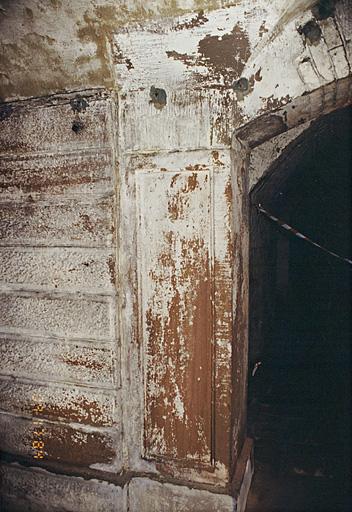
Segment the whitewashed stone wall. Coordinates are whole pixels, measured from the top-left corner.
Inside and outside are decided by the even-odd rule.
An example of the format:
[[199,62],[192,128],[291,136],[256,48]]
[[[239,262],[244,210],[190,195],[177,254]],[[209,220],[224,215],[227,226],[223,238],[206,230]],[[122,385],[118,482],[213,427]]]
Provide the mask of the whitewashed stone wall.
[[[8,69],[2,74],[5,96],[12,82],[16,97],[52,92],[56,82],[59,90],[97,85],[100,69],[103,84],[111,91],[91,90],[65,95],[0,105],[1,222],[0,267],[1,291],[0,345],[2,358],[0,385],[0,428],[3,457],[2,501],[9,510],[126,510],[147,512],[163,510],[234,510],[243,477],[247,490],[251,469],[241,453],[245,436],[248,309],[248,191],[261,174],[260,164],[249,167],[249,149],[351,101],[351,15],[347,1],[338,2],[334,17],[315,21],[306,1],[294,3],[244,0],[234,5],[184,2],[169,10],[162,2],[151,2],[149,14],[138,12],[134,3],[102,2],[100,13],[89,4],[81,21],[82,1],[74,3],[69,14],[56,7],[61,26],[67,19],[67,29],[52,37],[52,52],[61,50],[59,69],[73,70],[79,47],[93,68],[91,75],[79,65],[73,82],[69,72],[56,80],[38,79],[37,88],[23,86],[27,72]],[[33,460],[33,395],[41,397],[45,459]],[[319,26],[320,36],[312,43],[301,30],[311,19]],[[274,143],[268,143],[251,156],[269,164]],[[7,53],[11,49],[11,33],[6,28],[1,39]],[[28,39],[28,24],[20,27],[20,45]],[[38,3],[33,0],[27,8],[39,14]],[[79,41],[75,39],[74,24],[80,23]],[[28,60],[24,53],[18,52],[19,63]],[[41,59],[31,69],[45,69]],[[48,25],[54,20],[51,10]]]

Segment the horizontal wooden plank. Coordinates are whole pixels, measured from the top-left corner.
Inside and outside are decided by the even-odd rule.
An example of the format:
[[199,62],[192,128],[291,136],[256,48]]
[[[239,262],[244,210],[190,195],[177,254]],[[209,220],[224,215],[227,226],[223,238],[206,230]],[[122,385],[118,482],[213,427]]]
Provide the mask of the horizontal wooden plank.
[[116,512],[123,509],[124,490],[120,487],[104,482],[91,479],[87,480],[77,477],[60,475],[49,472],[42,469],[26,468],[17,464],[0,464],[0,492],[4,505],[4,511],[19,512],[56,512],[65,510],[75,512]]
[[[43,422],[37,423],[31,420],[0,412],[0,450],[6,453],[24,457],[35,462],[34,456],[37,452],[33,447],[32,443],[40,438],[44,444],[44,460],[60,462],[75,466],[91,466],[97,464],[111,465],[113,470],[122,465],[118,462],[120,458],[120,432],[116,429],[98,429],[94,430],[81,428],[80,429],[56,423]],[[43,429],[43,434],[35,434],[39,429]]]
[[78,291],[88,291],[92,293],[114,293],[115,273],[115,266],[114,255],[107,249],[70,248],[0,247],[0,287],[11,285],[20,289],[30,288],[38,290],[55,289],[73,292]]
[[0,158],[0,196],[26,195],[31,194],[32,196],[45,194],[57,196],[64,194],[89,194],[93,193],[102,194],[109,192],[113,189],[113,175],[112,156],[110,151],[101,151],[93,153],[54,154],[19,157],[6,157]]
[[50,152],[67,151],[94,146],[103,147],[111,144],[112,133],[111,118],[111,104],[109,100],[102,101],[89,99],[87,108],[80,113],[74,112],[72,107],[68,101],[54,105],[43,105],[32,108],[30,104],[12,104],[7,111],[10,115],[1,121],[0,140],[1,153],[39,152],[43,151]]
[[104,427],[111,426],[115,423],[114,418],[115,411],[114,402],[114,398],[112,395],[104,394],[92,389],[88,390],[71,386],[49,385],[32,384],[0,379],[0,409],[7,412],[55,421],[71,422]]
[[100,386],[110,386],[114,381],[115,352],[112,344],[98,347],[87,342],[85,345],[67,342],[63,339],[55,339],[35,340],[25,337],[0,335],[0,345],[1,373],[7,376],[70,382]]
[[75,201],[64,202],[59,204],[24,202],[17,202],[1,203],[0,208],[0,236],[2,245],[14,243],[18,244],[71,245],[83,245],[106,246],[112,244],[112,199],[104,199],[91,204],[79,203]]
[[106,298],[85,299],[81,298],[66,298],[36,294],[9,294],[0,294],[1,325],[0,330],[4,331],[4,328],[11,332],[38,334],[45,336],[65,336],[83,338],[110,339],[114,336],[114,323],[115,313],[113,300]]

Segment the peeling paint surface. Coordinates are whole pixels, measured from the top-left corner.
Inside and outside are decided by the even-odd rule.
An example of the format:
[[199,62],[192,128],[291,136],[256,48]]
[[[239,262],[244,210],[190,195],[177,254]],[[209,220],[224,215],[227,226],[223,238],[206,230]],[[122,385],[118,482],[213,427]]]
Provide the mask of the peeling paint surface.
[[0,336],[0,351],[2,363],[2,375],[26,379],[35,378],[42,381],[68,382],[74,384],[82,384],[102,388],[112,386],[115,380],[114,371],[114,351],[111,343],[94,343],[94,347],[90,342],[80,342],[48,337],[44,339],[40,336],[13,334],[6,333]]
[[211,263],[210,178],[209,172],[185,172],[177,174],[166,172],[137,173],[137,190],[141,221],[138,244],[142,247],[140,256],[141,293],[144,337],[147,343],[145,359],[146,371],[146,418],[148,422],[145,433],[146,454],[184,459],[190,458],[209,463],[211,456],[211,371],[212,349]]
[[[125,333],[135,342],[125,350],[125,360],[144,375],[130,384],[131,394],[136,397],[128,408],[132,429],[127,438],[131,463],[136,470],[156,471],[174,478],[225,485],[240,453],[245,433],[246,374],[248,323],[248,275],[247,156],[239,144],[231,151],[232,137],[236,128],[269,112],[281,111],[276,120],[278,133],[286,130],[289,122],[298,123],[300,108],[294,113],[294,99],[323,85],[347,75],[344,59],[332,67],[332,40],[337,48],[344,48],[343,36],[330,19],[321,27],[327,41],[312,49],[306,46],[296,27],[311,16],[307,3],[301,1],[299,9],[291,9],[283,2],[263,2],[259,7],[245,1],[227,7],[146,22],[142,25],[130,23],[116,32],[112,39],[113,66],[120,99],[119,120],[121,128],[119,139],[121,155],[121,207],[126,219],[121,222],[122,245],[126,254],[121,261],[121,270],[129,283],[126,306],[122,317]],[[197,424],[197,378],[201,385],[205,384],[199,368],[192,362],[200,358],[207,372],[201,425]],[[151,87],[164,89],[168,102],[158,110],[150,99]],[[231,86],[242,77],[248,80],[248,91],[240,97]],[[203,307],[203,331],[196,327],[194,312]],[[144,439],[140,455],[133,438]],[[194,172],[198,185],[191,191]],[[135,230],[131,230],[131,219],[137,219]],[[144,406],[143,420],[136,412]],[[130,325],[137,314],[139,325]],[[315,76],[314,82],[309,79],[310,68]],[[187,268],[192,268],[192,279],[187,276]],[[199,282],[203,283],[201,304]],[[185,430],[192,423],[192,432]]]
[[[176,23],[178,32],[184,32],[201,23],[207,16],[199,14],[202,10],[209,11],[232,5],[232,1],[220,0],[149,0],[147,4],[142,4],[136,0],[75,0],[69,3],[60,1],[43,2],[39,0],[30,0],[14,2],[3,0],[0,13],[1,33],[1,79],[0,96],[7,99],[18,97],[38,96],[68,89],[94,87],[99,86],[112,87],[114,83],[110,65],[109,44],[113,32],[131,22],[143,24],[148,21],[168,17],[178,17],[188,13],[187,18]],[[13,26],[17,27],[16,33],[11,31]]]
[[[147,460],[154,461],[157,469],[177,477],[224,485],[230,458],[229,444],[231,424],[231,344],[232,331],[231,310],[232,291],[231,286],[231,236],[229,226],[231,216],[230,171],[229,151],[199,151],[191,153],[131,157],[127,167],[128,173],[123,181],[136,195],[136,262],[139,320],[137,340],[140,348],[140,365],[144,379],[133,383],[137,392],[139,381],[146,392],[141,396],[144,406],[144,427],[136,420],[136,429],[143,433],[144,447],[142,453]],[[139,411],[130,409],[130,419]],[[129,240],[134,241],[129,231]]]
[[[340,105],[351,92],[351,15],[347,0],[337,3],[335,17],[318,21],[320,37],[312,45],[298,28],[311,21],[310,0],[299,0],[290,6],[284,0],[240,1],[200,0],[153,0],[142,5],[134,0],[75,0],[71,2],[33,0],[14,2],[2,1],[0,11],[0,95],[2,99],[33,98],[0,105],[0,305],[1,309],[0,348],[3,363],[0,376],[0,417],[1,449],[8,455],[31,460],[31,394],[36,390],[42,394],[47,463],[77,468],[77,475],[93,469],[103,476],[124,471],[211,486],[227,492],[245,435],[248,314],[248,191],[277,148],[274,140],[251,156],[261,161],[248,182],[249,165],[246,150],[232,138],[237,127],[251,148],[272,137]],[[121,510],[137,508],[147,489],[153,488],[165,510],[172,500],[186,508],[197,493],[186,488],[140,480],[130,484],[129,503],[119,495]],[[216,508],[227,510],[234,505],[230,496],[213,495]],[[97,85],[116,92],[98,91]],[[63,94],[39,98],[57,91]],[[235,92],[234,83],[243,85]]]
[[[181,19],[185,25],[192,19],[186,15],[176,20],[148,22],[142,29],[132,24],[117,32],[113,41],[113,54],[118,53],[128,57],[133,66],[127,69],[125,63],[115,60],[116,82],[121,86],[123,119],[128,122],[122,144],[129,150],[152,150],[230,145],[231,135],[234,129],[263,113],[275,110],[291,103],[293,99],[335,80],[344,78],[350,73],[349,46],[351,26],[348,20],[349,6],[342,6],[336,19],[329,18],[319,22],[323,37],[317,46],[307,45],[297,28],[313,17],[306,1],[298,2],[292,10],[281,2],[262,2],[259,9],[251,2],[244,1],[225,9],[218,9],[206,13],[202,23],[188,29],[187,39],[183,30],[177,30]],[[146,96],[148,84],[164,87],[170,100],[168,105],[159,116],[148,107]],[[242,77],[246,78],[251,86],[245,96],[236,95],[231,85]],[[192,131],[195,122],[199,130]]]

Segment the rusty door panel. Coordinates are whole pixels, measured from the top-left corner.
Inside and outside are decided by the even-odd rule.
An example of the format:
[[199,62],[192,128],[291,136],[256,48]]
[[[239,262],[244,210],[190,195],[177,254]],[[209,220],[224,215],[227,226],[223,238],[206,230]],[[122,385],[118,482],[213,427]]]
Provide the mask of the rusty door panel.
[[212,291],[211,178],[209,172],[186,172],[181,173],[165,172],[137,172],[137,202],[139,206],[140,223],[138,232],[139,266],[141,289],[141,326],[145,349],[145,456],[187,459],[210,464],[211,460],[212,400]]

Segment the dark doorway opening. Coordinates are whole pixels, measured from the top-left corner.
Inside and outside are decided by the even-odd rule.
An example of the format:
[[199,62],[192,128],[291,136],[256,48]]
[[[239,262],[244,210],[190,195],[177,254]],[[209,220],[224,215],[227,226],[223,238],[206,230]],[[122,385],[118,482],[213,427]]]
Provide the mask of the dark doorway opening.
[[261,204],[269,211],[315,241],[345,257],[351,258],[351,175],[352,151],[351,108],[330,114],[312,124],[295,142],[251,194],[250,275],[250,312],[248,418],[249,435],[254,438],[256,471],[247,507],[248,512],[304,512],[346,512],[352,510],[350,498],[351,378],[351,287],[352,267],[289,233],[257,211],[254,205]]

